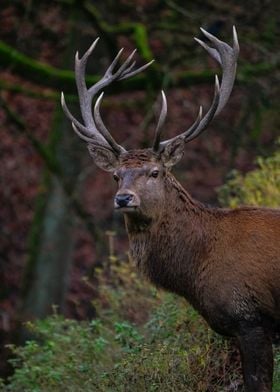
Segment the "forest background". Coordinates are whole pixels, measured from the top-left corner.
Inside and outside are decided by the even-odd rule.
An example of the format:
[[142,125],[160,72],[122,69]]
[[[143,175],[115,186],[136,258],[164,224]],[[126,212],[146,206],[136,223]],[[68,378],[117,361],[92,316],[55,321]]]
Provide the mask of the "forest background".
[[[212,0],[188,2],[176,0],[98,1],[59,0],[55,1],[2,0],[0,14],[0,214],[1,227],[0,250],[0,356],[0,375],[4,377],[12,372],[7,360],[11,353],[6,344],[24,341],[29,334],[23,326],[23,321],[41,319],[53,313],[54,305],[59,313],[77,320],[92,320],[98,313],[93,301],[100,296],[99,272],[107,268],[114,257],[125,259],[128,246],[122,217],[114,213],[112,200],[115,186],[111,178],[93,165],[84,144],[74,134],[60,107],[60,92],[64,91],[73,111],[80,116],[73,71],[75,50],[82,54],[97,36],[101,38],[87,69],[89,83],[96,81],[103,73],[120,48],[124,46],[126,54],[136,47],[138,63],[142,64],[154,58],[155,62],[147,71],[128,81],[116,83],[106,90],[102,111],[104,121],[118,142],[129,148],[150,146],[159,109],[159,92],[163,87],[167,96],[169,109],[167,122],[164,132],[167,138],[190,126],[201,103],[206,110],[213,96],[214,74],[220,72],[217,66],[193,39],[196,35],[201,40],[200,25],[227,42],[232,43],[232,26],[236,25],[241,48],[235,87],[227,107],[202,136],[187,146],[183,161],[175,170],[176,176],[190,193],[202,202],[218,205],[218,188],[233,178],[236,170],[245,173],[255,168],[257,156],[268,157],[277,150],[276,140],[279,136],[280,120],[279,114],[280,38],[279,2],[275,0],[223,1]],[[148,316],[132,308],[129,317],[132,322],[140,323]]]

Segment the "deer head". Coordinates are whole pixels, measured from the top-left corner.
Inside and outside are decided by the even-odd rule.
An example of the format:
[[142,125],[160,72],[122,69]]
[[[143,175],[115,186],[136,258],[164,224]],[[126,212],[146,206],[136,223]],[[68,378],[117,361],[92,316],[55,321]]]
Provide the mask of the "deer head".
[[103,91],[97,99],[92,114],[92,100],[102,89],[114,81],[126,79],[146,69],[153,61],[138,68],[134,68],[135,64],[133,60],[135,50],[117,70],[115,69],[123,49],[121,49],[101,79],[88,89],[85,80],[85,70],[87,62],[97,43],[98,38],[81,58],[76,53],[75,69],[76,81],[80,104],[81,112],[84,124],[80,123],[71,113],[66,105],[63,93],[61,99],[63,110],[72,123],[73,130],[88,144],[89,152],[95,162],[101,169],[114,173],[113,177],[118,183],[118,189],[114,203],[115,208],[124,212],[141,214],[151,218],[157,215],[165,197],[165,179],[172,167],[183,157],[185,145],[203,132],[211,121],[223,108],[227,102],[231,93],[236,73],[236,63],[239,51],[237,33],[233,26],[233,48],[224,42],[202,29],[201,30],[213,47],[196,38],[195,39],[221,66],[223,71],[221,86],[218,77],[215,75],[215,88],[213,100],[209,110],[203,115],[201,106],[199,109],[197,118],[189,129],[169,140],[161,141],[161,135],[167,112],[167,104],[165,94],[161,91],[162,101],[161,110],[152,147],[148,149],[127,151],[115,141],[105,126],[100,115],[100,106],[103,96]]

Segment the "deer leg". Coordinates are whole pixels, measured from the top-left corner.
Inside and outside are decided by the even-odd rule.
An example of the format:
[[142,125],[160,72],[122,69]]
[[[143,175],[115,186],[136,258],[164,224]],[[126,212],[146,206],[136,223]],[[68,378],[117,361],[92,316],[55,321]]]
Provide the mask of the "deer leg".
[[239,341],[241,356],[244,381],[246,392],[272,392],[273,364],[273,356],[271,336],[260,327],[257,327],[239,336]]

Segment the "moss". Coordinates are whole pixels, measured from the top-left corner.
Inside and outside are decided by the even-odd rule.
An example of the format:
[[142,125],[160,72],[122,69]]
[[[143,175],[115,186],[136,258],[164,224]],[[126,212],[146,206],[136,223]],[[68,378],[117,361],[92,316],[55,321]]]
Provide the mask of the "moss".
[[137,24],[134,29],[134,32],[133,36],[140,54],[144,59],[148,60],[148,61],[153,59],[153,55],[151,50],[149,46],[147,32],[146,28],[141,24]]
[[10,69],[18,71],[23,75],[31,76],[34,81],[35,78],[37,82],[54,86],[58,83],[67,85],[70,83],[74,83],[74,77],[73,72],[66,70],[60,70],[43,63],[35,60],[21,53],[15,49],[1,41],[0,42],[0,60],[3,65],[9,66]]
[[[23,54],[1,41],[0,42],[0,60],[2,64],[7,66],[22,76],[27,76],[30,80],[43,85],[65,91],[67,93],[75,93],[76,89],[74,72],[68,70],[58,69],[33,59]],[[155,64],[152,65],[153,72],[148,71],[147,73],[138,75],[131,79],[127,80],[122,83],[114,83],[110,89],[110,93],[115,93],[121,91],[145,90],[148,82],[155,88],[160,88],[163,76],[159,67]],[[199,72],[191,71],[181,71],[171,75],[170,79],[173,81],[172,86],[180,86],[180,87],[205,83],[213,83],[214,77],[214,72],[206,71]],[[260,63],[253,65],[247,65],[239,68],[237,78],[237,82],[244,83],[249,83],[252,77],[265,75],[278,67],[280,65],[276,62],[274,63]],[[128,24],[118,26],[120,31],[131,28],[137,41],[143,57],[148,60],[153,57],[147,42],[146,32],[142,25],[136,24],[132,26]],[[101,78],[97,75],[91,75],[86,78],[89,85],[96,83]]]

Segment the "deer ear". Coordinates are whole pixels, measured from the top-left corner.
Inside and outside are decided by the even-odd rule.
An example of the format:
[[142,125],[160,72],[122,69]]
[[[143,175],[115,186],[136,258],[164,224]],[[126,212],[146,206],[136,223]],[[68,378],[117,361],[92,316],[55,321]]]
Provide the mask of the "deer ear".
[[170,141],[170,143],[166,144],[163,151],[161,153],[161,158],[162,162],[165,167],[171,167],[177,163],[182,157],[184,153],[184,151],[185,143],[183,138],[178,138]]
[[88,150],[94,161],[97,166],[102,169],[110,172],[115,170],[118,165],[119,161],[117,156],[113,151],[108,148],[90,143],[89,145],[88,143]]

